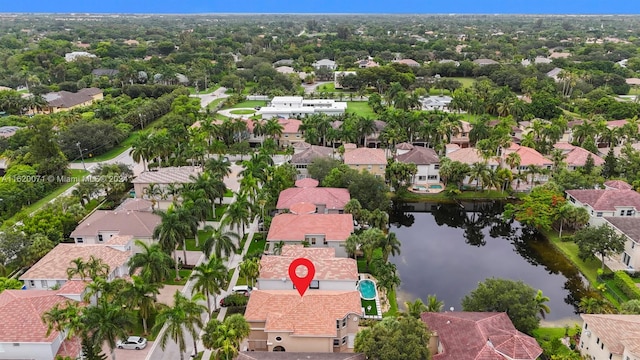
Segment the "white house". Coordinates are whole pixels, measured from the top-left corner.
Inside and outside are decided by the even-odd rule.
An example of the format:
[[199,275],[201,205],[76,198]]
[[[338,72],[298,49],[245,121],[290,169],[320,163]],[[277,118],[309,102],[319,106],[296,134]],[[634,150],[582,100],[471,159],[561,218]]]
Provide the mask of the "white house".
[[589,314],[581,314],[583,321],[583,326],[578,347],[582,355],[588,358],[599,360],[640,360],[640,315]]
[[275,117],[288,118],[297,117],[319,113],[324,113],[330,115],[337,115],[344,114],[347,108],[347,102],[340,102],[330,99],[311,99],[305,100],[300,96],[276,96],[271,101],[268,106],[262,108],[256,112],[261,115],[263,119],[269,119]]
[[436,152],[432,149],[424,147],[416,146],[406,143],[396,145],[397,151],[396,161],[404,163],[414,163],[418,168],[413,180],[413,185],[437,184],[440,182],[439,173],[440,160]]
[[[309,259],[313,262],[315,270],[315,274],[309,286],[309,290],[328,290],[351,291],[355,290],[359,278],[356,260],[351,258],[341,258],[335,257],[335,250],[331,256],[326,250],[334,250],[325,248],[307,248],[306,253],[301,257],[297,248],[304,248],[300,245],[295,246],[289,245],[283,248],[293,248],[292,250],[284,249],[282,251],[285,255],[278,256],[274,255],[266,255],[261,258],[257,287],[262,290],[291,290],[296,288],[289,277],[288,270],[291,262],[297,258],[302,257]],[[301,266],[296,270],[297,276],[304,277],[307,275],[307,269]],[[289,257],[287,253],[296,255]]]
[[312,63],[312,65],[316,70],[323,69],[336,70],[337,66],[336,62],[328,59],[322,59]]
[[[120,246],[98,245],[80,245],[64,243],[60,243],[35,264],[20,276],[19,280],[23,281],[27,289],[49,289],[64,285],[69,280],[68,277],[67,269],[73,267],[72,261],[79,258],[86,262],[89,261],[92,256],[101,260],[110,267],[110,272],[107,278],[110,280],[127,275],[129,270],[127,263],[132,254],[131,250],[120,250]],[[71,279],[80,279],[80,275],[76,275]]]
[[42,319],[42,315],[57,305],[63,305],[66,301],[77,300],[84,290],[84,286],[78,287],[76,283],[85,283],[83,282],[70,281],[68,286],[64,286],[57,291],[45,290],[34,290],[30,291],[18,290],[4,290],[0,295],[0,347],[0,359],[17,359],[52,360],[58,356],[76,358],[79,353],[80,345],[78,339],[65,340],[66,334],[53,329],[48,335],[48,328]]
[[452,102],[452,97],[448,96],[430,96],[419,99],[422,105],[422,110],[428,110],[426,111],[435,110],[449,112],[448,105]]
[[581,189],[577,190],[567,190],[567,199],[576,206],[585,207],[591,215],[590,224],[595,225],[601,225],[604,221],[603,217],[640,217],[640,194],[632,189]]
[[96,58],[96,55],[86,52],[80,51],[75,52],[65,53],[65,61],[67,62],[71,62],[75,61],[79,58],[84,57],[92,58]]
[[627,268],[631,269],[640,270],[640,217],[607,217],[605,219],[606,223],[619,233],[625,236],[627,240],[625,243],[625,247],[623,252],[618,260]]

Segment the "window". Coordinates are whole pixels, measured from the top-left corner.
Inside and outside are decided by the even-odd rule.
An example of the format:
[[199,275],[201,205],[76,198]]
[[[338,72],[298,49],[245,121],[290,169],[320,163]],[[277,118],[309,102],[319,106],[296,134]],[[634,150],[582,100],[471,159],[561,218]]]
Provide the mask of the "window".
[[342,328],[346,327],[347,323],[347,317],[346,317],[342,319]]
[[339,331],[341,322],[340,320],[336,320],[336,326]]
[[29,283],[30,287],[35,287],[35,282],[34,280],[30,280]]
[[311,244],[314,245],[316,244],[316,238],[314,237],[312,238],[311,239]]
[[275,339],[277,342],[281,342],[282,340],[283,339],[279,336],[275,337]]
[[317,280],[312,280],[309,286],[310,289],[319,289],[319,281]]
[[428,178],[430,180],[437,180],[438,178],[438,176],[436,175],[429,175]]
[[372,165],[368,165],[368,170],[371,170],[372,169]]
[[623,263],[628,266],[629,266],[630,261],[630,257],[626,252],[624,253],[623,254]]
[[381,164],[379,167],[380,170],[383,170],[384,168],[383,164],[382,166]]
[[424,181],[426,180],[426,176],[418,176],[418,181]]
[[600,342],[600,340],[598,336],[596,343],[597,344],[601,343]]
[[601,212],[597,212],[596,216],[598,217],[602,217],[603,215],[603,213]]
[[434,164],[434,168],[435,170],[439,170],[440,165],[438,164]]
[[47,280],[41,280],[41,287],[44,288],[48,288],[48,284]]
[[347,336],[346,336],[342,338],[342,345],[346,344],[347,342]]
[[323,244],[326,245],[328,245],[328,242],[326,238],[323,239]]
[[569,197],[569,200],[573,203],[577,202],[576,201],[575,198],[571,197]]
[[99,242],[103,242],[103,236],[102,234],[98,234],[98,240]]
[[625,210],[621,210],[620,212],[620,216],[625,216]]
[[632,210],[627,210],[626,215],[628,216],[632,216],[634,215],[634,211]]
[[604,343],[601,343],[601,349],[605,348],[604,347]]
[[79,243],[83,243],[83,238],[76,238],[76,242]]
[[333,346],[335,347],[339,347],[340,345],[340,339],[333,339]]

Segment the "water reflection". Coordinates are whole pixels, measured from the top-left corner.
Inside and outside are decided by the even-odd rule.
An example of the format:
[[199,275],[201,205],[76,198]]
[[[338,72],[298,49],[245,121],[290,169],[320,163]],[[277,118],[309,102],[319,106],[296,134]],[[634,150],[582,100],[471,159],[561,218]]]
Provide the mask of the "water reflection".
[[417,298],[425,299],[428,294],[435,294],[445,302],[445,308],[453,307],[459,310],[462,297],[475,288],[479,282],[489,277],[496,277],[520,280],[540,290],[551,299],[549,305],[552,311],[546,318],[550,320],[576,316],[578,302],[588,291],[587,282],[577,270],[543,238],[536,233],[524,229],[516,221],[504,221],[501,217],[503,206],[500,202],[488,203],[435,204],[425,203],[394,204],[390,213],[391,231],[395,231],[402,244],[402,254],[391,259],[397,266],[402,282],[398,293],[399,303]]

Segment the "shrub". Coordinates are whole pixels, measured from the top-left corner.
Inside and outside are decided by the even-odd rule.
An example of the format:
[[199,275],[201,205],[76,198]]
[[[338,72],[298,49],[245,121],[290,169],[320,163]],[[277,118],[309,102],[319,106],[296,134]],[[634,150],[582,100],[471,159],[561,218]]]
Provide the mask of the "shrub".
[[236,306],[246,306],[248,302],[249,298],[248,296],[245,296],[241,294],[232,294],[224,298],[224,302],[225,306],[231,307]]
[[630,276],[624,271],[616,271],[614,277],[614,283],[625,295],[631,299],[640,299],[640,290]]

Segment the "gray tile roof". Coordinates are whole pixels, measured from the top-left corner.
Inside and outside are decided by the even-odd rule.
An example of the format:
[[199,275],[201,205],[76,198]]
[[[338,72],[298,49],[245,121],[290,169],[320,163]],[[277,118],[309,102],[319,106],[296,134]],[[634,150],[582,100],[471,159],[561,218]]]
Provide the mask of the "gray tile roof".
[[640,218],[634,217],[605,217],[606,221],[619,230],[631,239],[637,242],[640,242]]
[[61,107],[68,108],[84,103],[84,102],[91,101],[93,96],[102,92],[102,90],[95,88],[85,88],[87,89],[82,89],[75,93],[72,93],[67,91],[63,91],[48,93],[41,96],[47,101],[49,106],[56,107]]
[[126,210],[122,211],[97,210],[78,225],[74,231],[70,235],[72,238],[93,236],[97,236],[99,231],[111,231],[118,232],[118,236],[131,235],[137,238],[142,237],[148,238],[152,237],[154,229],[161,221],[161,217],[151,212]]
[[330,158],[333,154],[333,149],[328,147],[316,146],[312,145],[310,148],[292,156],[291,161],[292,164],[309,164],[317,158],[325,157]]
[[412,163],[418,165],[422,165],[439,164],[439,158],[436,153],[433,149],[423,147],[415,146],[411,150],[404,154],[397,156],[397,161],[405,163]]
[[147,171],[142,173],[131,182],[135,184],[137,183],[146,184],[152,183],[161,184],[179,183],[177,184],[191,183],[190,175],[197,176],[201,173],[201,169],[198,167],[186,166],[184,167],[171,167],[161,168],[156,171]]

